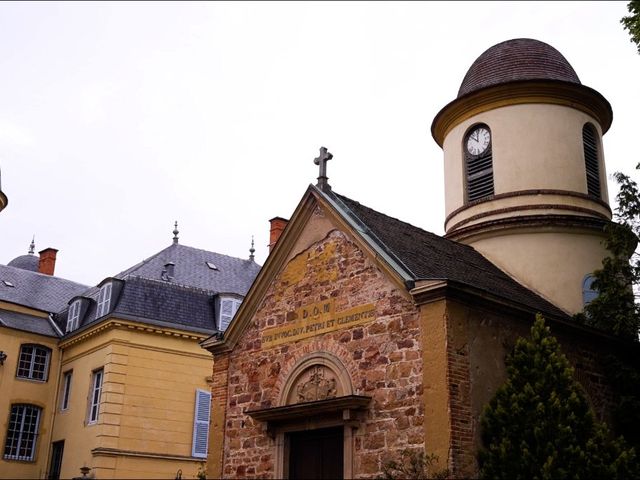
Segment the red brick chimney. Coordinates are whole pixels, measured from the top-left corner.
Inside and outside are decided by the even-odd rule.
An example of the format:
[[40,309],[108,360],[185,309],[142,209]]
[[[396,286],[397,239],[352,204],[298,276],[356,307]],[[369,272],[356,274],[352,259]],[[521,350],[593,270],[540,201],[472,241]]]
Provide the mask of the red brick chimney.
[[280,217],[275,217],[270,220],[270,235],[269,252],[271,252],[281,235],[288,223],[288,220]]
[[53,275],[55,269],[56,257],[58,250],[53,248],[47,248],[39,252],[39,261],[38,272],[48,275]]

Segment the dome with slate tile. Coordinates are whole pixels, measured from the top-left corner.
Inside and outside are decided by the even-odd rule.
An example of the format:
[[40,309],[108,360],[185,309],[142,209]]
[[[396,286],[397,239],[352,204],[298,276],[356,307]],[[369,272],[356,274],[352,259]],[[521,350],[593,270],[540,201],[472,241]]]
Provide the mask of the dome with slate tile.
[[9,266],[35,272],[39,272],[39,257],[31,254],[26,255],[22,255],[10,261],[7,266]]
[[534,80],[552,80],[577,84],[581,83],[574,69],[560,52],[548,44],[534,39],[522,38],[501,42],[489,48],[476,59],[467,72],[458,91],[458,98],[487,87],[519,81]]

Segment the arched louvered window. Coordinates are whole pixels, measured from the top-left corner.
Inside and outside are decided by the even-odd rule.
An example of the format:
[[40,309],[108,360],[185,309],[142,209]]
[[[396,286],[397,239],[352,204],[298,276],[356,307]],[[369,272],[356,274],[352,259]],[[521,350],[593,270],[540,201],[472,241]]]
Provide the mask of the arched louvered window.
[[588,195],[599,198],[601,197],[598,147],[598,135],[594,126],[588,123],[583,126],[582,132],[586,172],[587,190]]
[[483,124],[479,124],[472,127],[464,138],[465,169],[467,194],[467,200],[469,202],[493,196],[494,192],[493,166],[491,133],[489,127]]

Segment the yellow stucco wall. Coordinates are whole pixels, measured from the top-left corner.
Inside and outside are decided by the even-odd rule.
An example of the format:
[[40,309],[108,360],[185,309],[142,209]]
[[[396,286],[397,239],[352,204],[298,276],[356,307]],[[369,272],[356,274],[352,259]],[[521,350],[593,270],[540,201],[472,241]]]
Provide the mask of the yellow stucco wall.
[[[583,125],[588,122],[593,124],[602,138],[601,128],[596,120],[579,110],[559,105],[541,104],[528,104],[507,106],[484,112],[462,122],[450,131],[444,141],[445,203],[446,216],[465,204],[463,139],[469,127],[477,123],[485,123],[491,128],[495,194],[531,189],[551,189],[587,193],[582,134]],[[603,200],[608,204],[608,197],[603,148],[600,144],[600,179]],[[474,213],[482,212],[484,207],[473,207]]]
[[[42,478],[46,471],[46,462],[50,442],[53,410],[52,406],[55,400],[58,376],[59,355],[57,347],[57,339],[53,338],[8,328],[0,327],[0,350],[6,353],[7,357],[0,369],[0,433],[2,453],[0,457],[0,478]],[[31,461],[4,460],[4,452],[11,409],[11,405],[16,403],[32,404],[42,408],[35,458]],[[22,344],[37,344],[45,346],[51,349],[51,355],[49,367],[48,378],[46,382],[35,381],[16,377],[20,348]]]
[[[204,336],[189,335],[174,331],[146,328],[122,321],[125,325],[103,330],[78,342],[63,345],[61,372],[73,370],[70,405],[66,411],[57,413],[51,441],[65,440],[61,477],[77,476],[82,465],[90,466],[96,478],[174,478],[180,468],[184,478],[194,478],[202,461],[191,457],[196,388],[209,390],[207,379],[211,369],[211,357],[197,345]],[[92,425],[87,423],[89,398],[93,371],[100,368],[105,369],[98,421]]]

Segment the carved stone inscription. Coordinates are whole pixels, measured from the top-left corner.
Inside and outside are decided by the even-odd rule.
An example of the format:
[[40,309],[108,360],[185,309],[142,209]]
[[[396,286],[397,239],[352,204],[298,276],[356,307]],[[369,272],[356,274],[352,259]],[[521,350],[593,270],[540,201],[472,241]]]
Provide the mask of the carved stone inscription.
[[293,320],[284,325],[264,330],[261,335],[262,347],[266,348],[341,329],[350,327],[375,320],[375,306],[371,304],[362,305],[344,311],[334,312],[332,300],[305,306],[292,313]]

